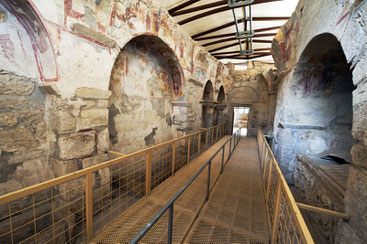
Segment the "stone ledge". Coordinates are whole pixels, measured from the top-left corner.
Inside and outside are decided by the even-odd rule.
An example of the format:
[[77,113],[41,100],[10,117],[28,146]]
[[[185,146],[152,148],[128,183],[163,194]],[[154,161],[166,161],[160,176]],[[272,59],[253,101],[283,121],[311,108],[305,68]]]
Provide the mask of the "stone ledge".
[[82,88],[78,88],[75,92],[76,95],[81,98],[94,99],[108,99],[111,95],[111,91],[98,89],[96,88],[80,87]]

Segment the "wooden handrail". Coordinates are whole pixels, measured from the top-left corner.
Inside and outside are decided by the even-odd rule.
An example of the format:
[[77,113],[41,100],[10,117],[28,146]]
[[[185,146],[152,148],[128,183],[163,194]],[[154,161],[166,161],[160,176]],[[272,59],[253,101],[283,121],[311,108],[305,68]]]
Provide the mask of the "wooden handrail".
[[200,131],[196,132],[162,143],[153,146],[145,149],[140,150],[136,152],[119,157],[84,169],[59,177],[31,186],[12,192],[0,196],[0,205],[7,203],[20,198],[49,188],[66,182],[71,180],[85,176],[89,173],[92,173],[104,168],[117,164],[134,157],[145,154],[151,150],[157,149],[166,145],[171,144],[178,141],[198,134],[215,128],[220,126],[224,126],[224,122],[223,124],[214,126]]
[[[302,216],[295,200],[286,181],[270,147],[266,140],[266,139],[262,131],[259,128],[258,133],[258,135],[261,139],[263,144],[265,144],[266,153],[270,156],[271,161],[273,161],[272,166],[273,167],[275,167],[276,173],[281,184],[280,185],[285,194],[287,202],[290,204],[290,208],[294,217],[297,227],[300,231],[299,231],[302,238],[307,243],[313,244],[314,242],[312,237],[304,220]],[[264,178],[266,175],[265,176],[266,165],[265,167],[266,162],[266,158],[267,156],[264,157],[264,162],[261,164],[264,164],[263,169],[264,167]],[[263,155],[264,153],[265,152],[260,153]],[[276,218],[280,216],[274,216]],[[262,157],[261,160],[262,162]]]
[[330,215],[335,217],[339,217],[343,219],[347,219],[348,220],[350,218],[349,215],[335,211],[330,210],[322,208],[309,205],[297,202],[297,206],[302,209],[308,210],[309,211],[318,212],[323,214]]

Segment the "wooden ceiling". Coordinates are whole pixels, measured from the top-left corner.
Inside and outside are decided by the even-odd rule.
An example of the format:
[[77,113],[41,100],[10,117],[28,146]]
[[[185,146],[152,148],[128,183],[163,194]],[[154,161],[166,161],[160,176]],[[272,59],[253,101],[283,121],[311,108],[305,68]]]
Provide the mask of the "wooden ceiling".
[[[253,40],[254,54],[249,56],[239,56],[239,46],[238,41],[235,36],[236,32],[235,24],[232,11],[228,6],[228,0],[158,0],[162,7],[165,7],[169,12],[194,40],[204,47],[215,57],[225,63],[229,62],[237,63],[249,60],[261,60],[267,62],[274,62],[270,53],[272,40],[279,29],[289,18],[297,5],[298,0],[255,0],[252,5],[253,25],[255,33]],[[239,7],[234,9],[240,26],[243,30],[247,30],[248,26],[247,22],[244,18],[243,8]],[[247,48],[249,47],[243,44],[243,47]]]

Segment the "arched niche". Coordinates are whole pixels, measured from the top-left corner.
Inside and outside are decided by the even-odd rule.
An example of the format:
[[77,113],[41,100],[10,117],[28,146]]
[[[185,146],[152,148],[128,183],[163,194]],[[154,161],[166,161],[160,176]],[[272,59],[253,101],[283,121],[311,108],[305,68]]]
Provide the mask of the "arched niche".
[[150,35],[142,35],[134,38],[127,43],[122,49],[116,60],[111,73],[110,90],[112,91],[109,122],[110,126],[110,138],[115,147],[125,152],[129,152],[171,139],[172,137],[172,102],[182,94],[182,83],[183,75],[178,61],[174,53],[165,42],[158,37]]
[[221,104],[225,103],[225,93],[224,88],[225,87],[221,86],[218,93],[217,100],[218,103]]
[[203,97],[203,101],[201,101],[202,105],[202,126],[203,128],[207,128],[213,126],[215,122],[214,119],[215,119],[214,115],[215,111],[214,109],[215,105],[214,98],[214,90],[212,82],[209,80],[205,83],[202,99]]
[[57,81],[57,67],[51,43],[49,39],[48,34],[39,17],[32,7],[27,1],[5,0],[0,0],[0,45],[3,52],[0,52],[0,68],[6,70],[11,71],[17,74],[34,78],[39,78],[43,81]]
[[219,90],[217,98],[217,102],[215,112],[215,124],[222,124],[224,121],[224,117],[225,99],[225,91],[223,86],[221,86]]
[[[351,163],[350,149],[354,143],[351,133],[353,112],[352,105],[352,94],[354,87],[352,80],[352,73],[342,48],[336,37],[328,33],[324,33],[313,38],[308,44],[302,53],[289,84],[288,88],[284,94],[282,107],[278,109],[279,120],[277,125],[276,143],[275,148],[279,159],[283,169],[292,178],[293,167],[292,161],[295,160],[296,153],[302,153],[314,156],[330,156],[340,158]],[[289,153],[289,148],[292,148],[293,153]]]
[[204,101],[214,101],[214,90],[212,82],[209,80],[208,80],[205,85],[202,98],[203,98]]

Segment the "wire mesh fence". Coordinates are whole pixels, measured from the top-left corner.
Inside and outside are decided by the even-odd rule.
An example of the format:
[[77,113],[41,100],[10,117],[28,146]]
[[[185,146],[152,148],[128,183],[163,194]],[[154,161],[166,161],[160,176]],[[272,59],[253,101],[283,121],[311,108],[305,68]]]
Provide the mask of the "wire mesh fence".
[[[60,177],[14,192],[0,196],[0,243],[84,243],[122,213],[126,211],[168,178],[187,164],[189,160],[197,156],[204,150],[206,145],[203,148],[203,135],[209,135],[208,132],[219,131],[219,126],[224,132],[224,124],[222,124],[164,143],[127,155],[122,155],[109,161],[101,163],[67,175]],[[209,145],[214,142],[205,137]],[[224,134],[218,135],[218,139]]]
[[257,139],[259,148],[260,160],[263,178],[266,204],[268,211],[268,215],[271,234],[271,243],[314,243],[312,238],[301,214],[280,169],[267,141],[261,130],[259,130]]

